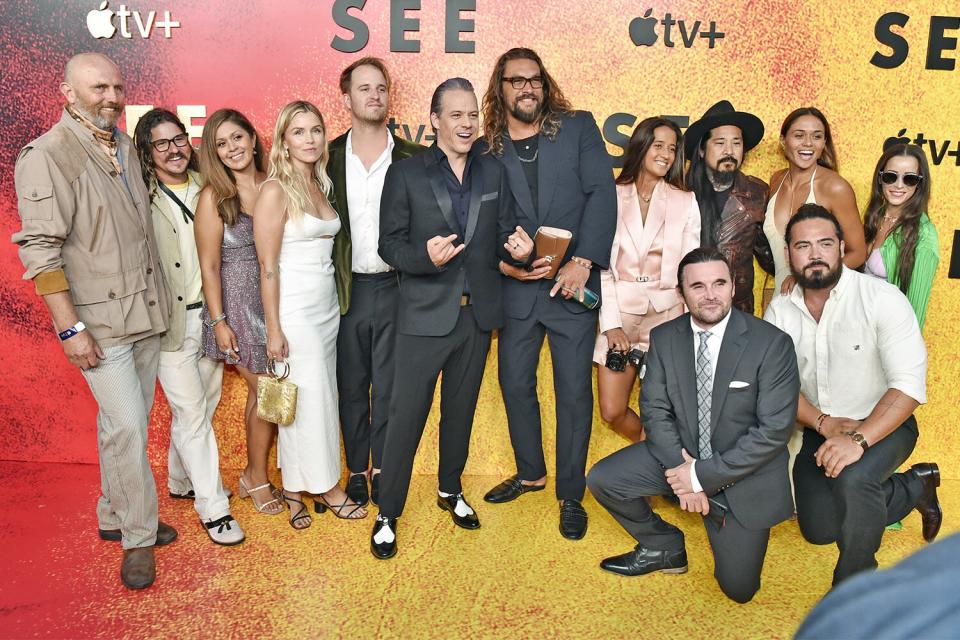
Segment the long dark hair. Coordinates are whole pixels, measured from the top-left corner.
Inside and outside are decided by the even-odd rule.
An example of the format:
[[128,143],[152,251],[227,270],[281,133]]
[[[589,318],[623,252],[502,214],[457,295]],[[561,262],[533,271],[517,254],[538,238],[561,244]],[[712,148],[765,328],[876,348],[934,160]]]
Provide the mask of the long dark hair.
[[799,108],[793,111],[787,116],[782,125],[780,132],[781,138],[785,138],[793,123],[802,116],[812,116],[820,120],[824,128],[825,147],[817,161],[817,164],[833,171],[838,171],[838,161],[831,130],[829,123],[824,114],[815,107],[812,106]]
[[241,127],[254,141],[254,157],[253,161],[258,172],[264,172],[265,156],[260,137],[251,123],[241,112],[226,108],[217,111],[209,117],[203,129],[199,153],[201,171],[206,185],[213,190],[219,215],[227,226],[234,225],[241,210],[241,204],[235,178],[232,171],[222,163],[216,149],[216,133],[218,128],[227,121]]
[[548,139],[555,140],[561,127],[561,117],[572,113],[572,107],[553,78],[547,71],[538,55],[531,49],[517,47],[509,50],[500,56],[496,64],[483,99],[482,108],[484,134],[492,154],[499,155],[503,154],[503,144],[501,134],[507,129],[507,115],[508,109],[503,92],[503,81],[506,64],[511,60],[526,59],[535,62],[538,66],[540,75],[543,80],[543,102],[540,129]]
[[672,130],[677,137],[675,158],[664,179],[669,184],[678,189],[686,190],[683,175],[684,157],[683,150],[682,133],[678,125],[673,121],[660,117],[648,117],[640,122],[633,131],[624,154],[624,163],[623,168],[616,181],[617,184],[633,184],[641,174],[645,156],[654,143],[654,135],[657,128],[666,127]]
[[[709,177],[707,163],[703,154],[707,144],[713,133],[713,129],[706,132],[702,137],[699,144],[699,152],[693,153],[689,159],[690,163],[685,178],[686,186],[695,194],[701,213],[701,246],[716,246],[718,240],[716,235],[722,212],[717,207],[714,187]],[[746,151],[740,165],[746,160]],[[739,174],[739,166],[736,173]]]
[[928,163],[924,150],[918,145],[899,143],[888,147],[878,160],[873,176],[870,199],[864,216],[864,228],[866,241],[869,245],[877,236],[886,211],[887,203],[879,176],[891,158],[898,156],[912,157],[916,159],[922,179],[913,195],[903,206],[896,226],[889,231],[891,236],[899,227],[900,231],[896,284],[905,295],[911,283],[920,231],[921,215],[927,211],[931,192],[931,180]]
[[[151,200],[156,192],[156,168],[152,153],[153,149],[151,144],[152,130],[155,126],[165,123],[175,124],[185,135],[186,131],[185,126],[175,114],[168,110],[160,108],[154,108],[142,116],[136,125],[133,138],[134,144],[138,155],[144,182],[150,192]],[[198,171],[197,152],[191,146],[187,169]]]

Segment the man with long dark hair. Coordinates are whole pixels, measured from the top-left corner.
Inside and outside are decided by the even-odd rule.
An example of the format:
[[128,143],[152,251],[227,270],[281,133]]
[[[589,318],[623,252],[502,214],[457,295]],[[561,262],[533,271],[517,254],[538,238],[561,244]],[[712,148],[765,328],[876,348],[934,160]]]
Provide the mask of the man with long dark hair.
[[222,393],[223,363],[203,356],[201,319],[203,304],[200,266],[196,244],[193,221],[203,183],[197,168],[197,159],[184,125],[173,112],[156,107],[143,115],[135,127],[134,142],[149,195],[153,226],[165,278],[173,300],[167,320],[168,328],[161,341],[158,376],[171,410],[170,443],[168,459],[168,487],[171,498],[192,500],[206,532],[214,543],[229,546],[244,541],[244,533],[231,514],[219,467],[219,451],[211,422]]
[[484,500],[496,503],[511,501],[526,492],[543,490],[547,478],[542,446],[540,406],[537,397],[537,372],[544,336],[549,340],[553,365],[557,421],[556,494],[560,502],[560,532],[565,537],[578,540],[586,534],[587,514],[581,504],[585,489],[585,466],[593,416],[592,359],[598,312],[582,305],[585,287],[600,294],[600,270],[608,267],[617,216],[616,192],[609,158],[592,113],[573,110],[537,54],[529,49],[515,47],[498,59],[484,99],[484,135],[490,153],[506,167],[510,189],[517,201],[517,221],[532,238],[541,225],[568,230],[573,235],[554,282],[543,281],[550,268],[546,259],[534,260],[525,270],[502,262],[506,323],[499,333],[499,373],[518,473],[488,492]]
[[701,213],[701,246],[718,248],[731,263],[735,284],[734,306],[747,313],[754,313],[753,285],[754,281],[753,257],[756,256],[762,268],[772,274],[774,267],[770,246],[762,230],[768,190],[767,184],[755,177],[744,174],[741,170],[747,152],[760,142],[764,133],[763,123],[755,115],[735,110],[729,101],[723,100],[710,107],[704,115],[687,129],[684,140],[685,153],[690,162],[686,177],[687,186],[695,193]]

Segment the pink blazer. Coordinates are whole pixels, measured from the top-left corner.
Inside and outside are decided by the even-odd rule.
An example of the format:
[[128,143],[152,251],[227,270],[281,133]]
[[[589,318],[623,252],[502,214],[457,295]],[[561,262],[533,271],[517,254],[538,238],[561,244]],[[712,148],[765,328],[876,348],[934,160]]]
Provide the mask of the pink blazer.
[[694,193],[679,190],[660,180],[653,190],[646,223],[644,225],[635,184],[617,185],[618,203],[618,223],[611,250],[610,269],[601,272],[602,302],[599,319],[601,332],[622,326],[621,312],[639,315],[645,314],[651,304],[656,312],[663,312],[683,302],[677,291],[677,266],[684,255],[700,245],[701,217]]

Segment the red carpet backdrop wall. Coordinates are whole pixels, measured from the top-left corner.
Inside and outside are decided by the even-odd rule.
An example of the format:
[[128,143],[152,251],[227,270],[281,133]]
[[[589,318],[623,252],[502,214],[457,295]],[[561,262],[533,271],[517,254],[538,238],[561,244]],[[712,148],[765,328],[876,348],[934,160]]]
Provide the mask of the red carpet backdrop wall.
[[[315,102],[326,116],[331,139],[349,125],[337,88],[338,71],[359,55],[378,55],[387,61],[394,79],[393,123],[398,134],[429,144],[428,103],[434,87],[445,78],[464,75],[483,93],[497,55],[518,44],[536,49],[575,107],[593,111],[613,157],[618,158],[635,121],[649,115],[669,115],[685,126],[720,98],[759,115],[768,129],[762,144],[749,155],[745,170],[766,180],[781,165],[777,133],[784,116],[797,106],[816,105],[831,119],[842,173],[856,189],[861,211],[866,203],[873,166],[888,136],[922,143],[931,161],[934,197],[929,213],[940,232],[942,262],[933,290],[925,332],[930,352],[929,403],[918,411],[922,434],[915,458],[939,460],[946,477],[957,478],[960,443],[957,384],[960,379],[960,281],[946,279],[953,230],[960,227],[960,133],[956,110],[960,99],[960,9],[955,0],[839,3],[808,0],[554,0],[542,3],[495,0],[128,0],[2,1],[0,13],[0,236],[7,239],[19,227],[12,170],[18,149],[58,120],[62,101],[58,89],[65,63],[73,53],[90,50],[106,53],[120,65],[128,87],[128,104],[119,126],[131,132],[139,116],[154,105],[177,110],[197,144],[206,115],[225,105],[245,111],[267,142],[280,106],[298,97]],[[76,462],[95,462],[95,406],[78,371],[67,364],[44,307],[23,275],[14,245],[0,242],[0,459]],[[496,359],[491,357],[484,382],[467,473],[499,475],[514,469],[502,403],[496,381]],[[242,389],[229,371],[216,425],[224,467],[243,466]],[[544,357],[540,379],[546,444],[553,447],[553,397],[549,358]],[[151,449],[155,462],[162,460],[169,414],[158,392]],[[623,445],[596,416],[591,461]],[[435,472],[436,456],[429,453],[418,460],[419,472]],[[435,414],[423,447],[435,450]]]

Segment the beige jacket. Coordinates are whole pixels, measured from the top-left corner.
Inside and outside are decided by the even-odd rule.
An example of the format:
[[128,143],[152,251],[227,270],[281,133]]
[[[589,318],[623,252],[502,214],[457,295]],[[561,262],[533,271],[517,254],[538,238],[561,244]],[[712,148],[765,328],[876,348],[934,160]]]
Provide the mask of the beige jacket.
[[91,133],[64,111],[58,124],[22,149],[15,166],[15,183],[23,228],[12,237],[26,270],[23,278],[33,280],[40,296],[69,290],[78,316],[101,346],[106,347],[127,344],[165,331],[169,300],[166,286],[161,275],[148,198],[130,138],[118,131],[118,156],[126,173],[121,177]]
[[[161,342],[161,351],[176,351],[182,348],[185,334],[186,293],[191,287],[181,266],[181,251],[175,216],[183,216],[179,208],[175,208],[154,183],[151,192],[151,206],[153,225],[165,278],[171,301],[170,313],[167,319],[167,331]],[[192,189],[188,201],[183,203],[191,210],[195,212],[203,180],[198,173],[191,170],[189,173],[191,181],[199,188]]]

